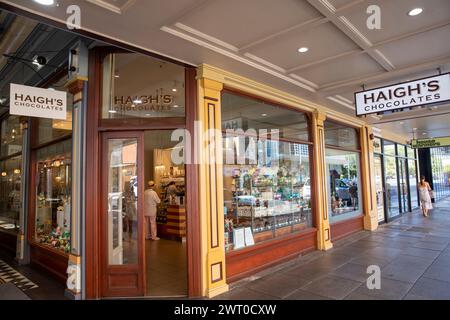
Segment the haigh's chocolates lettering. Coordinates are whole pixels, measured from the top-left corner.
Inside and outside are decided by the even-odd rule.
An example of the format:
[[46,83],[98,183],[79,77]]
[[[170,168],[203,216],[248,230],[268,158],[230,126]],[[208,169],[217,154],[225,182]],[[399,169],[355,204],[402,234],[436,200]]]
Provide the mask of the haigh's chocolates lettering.
[[151,95],[129,96],[114,96],[114,110],[118,112],[123,111],[143,111],[164,112],[171,111],[172,105],[174,102],[174,96],[167,94],[157,94]]
[[450,100],[450,73],[438,76],[414,81],[391,86],[359,92],[355,94],[356,110],[358,116],[400,109],[433,104],[444,102]]
[[64,101],[61,99],[52,98],[48,98],[41,96],[37,96],[27,95],[15,93],[14,98],[14,105],[19,107],[23,107],[41,109],[61,111],[63,110]]
[[48,89],[10,83],[10,114],[15,115],[36,117],[63,120],[67,120],[67,93],[64,91],[60,91],[52,89]]

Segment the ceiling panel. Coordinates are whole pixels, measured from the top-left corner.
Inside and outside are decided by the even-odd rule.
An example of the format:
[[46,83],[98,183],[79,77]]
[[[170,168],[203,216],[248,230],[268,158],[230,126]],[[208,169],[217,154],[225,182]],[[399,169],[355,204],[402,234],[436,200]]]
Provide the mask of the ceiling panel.
[[[264,43],[249,51],[253,54],[284,68],[290,68],[309,63],[340,54],[351,50],[358,49],[358,46],[331,23],[326,23],[316,27],[298,32],[294,31]],[[305,54],[300,54],[297,50],[301,47],[308,47],[309,51]]]
[[379,64],[378,64],[366,54],[361,54],[355,56],[347,57],[335,60],[305,69],[295,73],[296,74],[313,82],[321,86],[338,81],[347,80],[369,74],[380,73],[384,71]]
[[444,56],[450,56],[450,25],[436,30],[420,34],[415,36],[391,43],[385,45],[378,48],[394,65],[401,68],[402,67],[434,60]]
[[[399,36],[403,34],[415,31],[425,27],[428,27],[440,22],[450,21],[450,0],[373,0],[369,4],[379,5],[381,9],[381,30],[369,30],[367,27],[367,20],[369,16],[365,14],[368,4],[364,2],[349,13],[346,17],[361,32],[373,43],[379,42],[388,39]],[[412,17],[408,16],[408,12],[412,9],[418,7],[424,8],[424,12],[418,16]]]
[[248,0],[244,1],[238,0],[217,0],[209,2],[205,5],[197,9],[192,13],[183,18],[180,22],[209,35],[238,47],[242,46],[266,36],[292,26],[321,16],[319,12],[305,1],[291,0]]
[[355,1],[356,0],[329,0],[329,1],[336,9],[340,9],[342,7],[351,3]]

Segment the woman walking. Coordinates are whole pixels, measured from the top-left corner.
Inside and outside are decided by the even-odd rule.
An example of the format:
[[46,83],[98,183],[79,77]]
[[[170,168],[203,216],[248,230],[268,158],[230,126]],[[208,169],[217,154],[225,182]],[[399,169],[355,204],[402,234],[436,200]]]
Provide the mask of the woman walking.
[[432,190],[429,184],[426,180],[424,176],[421,176],[421,179],[419,185],[419,194],[421,205],[422,212],[425,217],[428,217],[428,210],[433,209],[430,193]]

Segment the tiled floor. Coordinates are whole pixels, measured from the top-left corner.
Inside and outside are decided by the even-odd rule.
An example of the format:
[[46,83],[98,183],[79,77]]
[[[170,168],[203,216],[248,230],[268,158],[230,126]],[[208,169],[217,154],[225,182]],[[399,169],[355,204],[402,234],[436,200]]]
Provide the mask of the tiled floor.
[[187,296],[187,275],[186,242],[181,242],[162,239],[158,241],[146,240],[146,247],[147,271],[147,295],[152,297],[181,296]]
[[[429,218],[425,218],[418,212],[406,215],[390,224],[381,226],[376,232],[360,232],[333,244],[335,248],[327,252],[316,252],[299,258],[286,264],[272,268],[252,277],[233,284],[230,291],[215,298],[229,300],[278,299],[303,300],[338,299],[364,300],[437,299],[450,299],[450,199],[438,203]],[[369,275],[366,268],[371,265],[378,265],[381,270],[381,290],[371,290],[367,288],[366,282]]]

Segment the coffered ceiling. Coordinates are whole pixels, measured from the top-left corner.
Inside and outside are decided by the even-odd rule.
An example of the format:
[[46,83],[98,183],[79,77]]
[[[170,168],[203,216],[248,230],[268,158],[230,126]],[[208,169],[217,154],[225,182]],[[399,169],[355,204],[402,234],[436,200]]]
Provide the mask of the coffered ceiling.
[[[253,79],[351,115],[355,115],[353,93],[363,87],[370,88],[437,74],[439,69],[443,72],[450,72],[450,0],[208,0],[120,0],[76,0],[81,9],[83,29],[194,65],[208,63]],[[74,0],[58,0],[58,6],[46,7],[29,0],[1,1],[64,23],[67,16],[66,9]],[[369,5],[378,5],[381,10],[381,30],[370,30],[367,25]],[[422,121],[413,125],[422,126],[425,131],[429,123],[424,117],[447,110],[449,106],[441,106],[437,109],[414,110]],[[394,121],[399,121],[398,115],[367,117],[368,122],[377,123],[382,129],[392,116]],[[407,12],[416,7],[423,8],[423,13],[417,16],[409,16]],[[413,128],[408,127],[399,133],[411,136]],[[297,51],[302,47],[308,47],[308,51],[302,54]],[[448,113],[439,114],[450,121]],[[403,116],[408,117],[407,112],[402,112]]]

